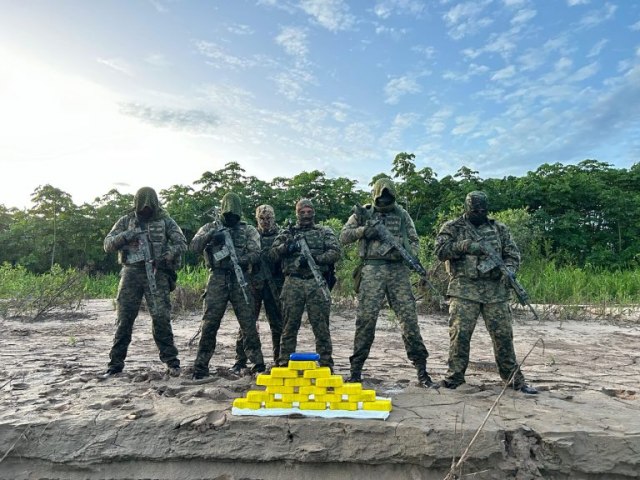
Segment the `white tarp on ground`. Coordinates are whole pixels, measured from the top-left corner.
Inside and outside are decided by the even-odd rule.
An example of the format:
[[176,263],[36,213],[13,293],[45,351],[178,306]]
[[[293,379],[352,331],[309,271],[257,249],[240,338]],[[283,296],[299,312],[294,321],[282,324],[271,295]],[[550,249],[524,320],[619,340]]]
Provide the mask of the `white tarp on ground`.
[[232,415],[245,416],[280,416],[297,415],[309,417],[338,418],[371,419],[377,419],[386,420],[391,412],[386,411],[370,410],[357,410],[353,411],[345,410],[302,410],[296,407],[290,408],[277,408],[243,409],[232,406]]

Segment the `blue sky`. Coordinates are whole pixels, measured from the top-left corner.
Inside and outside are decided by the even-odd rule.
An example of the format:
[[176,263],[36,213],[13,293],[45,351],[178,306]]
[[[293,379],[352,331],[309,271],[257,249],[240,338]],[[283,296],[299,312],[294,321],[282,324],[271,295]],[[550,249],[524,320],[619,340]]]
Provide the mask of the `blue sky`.
[[0,4],[0,159],[4,171],[0,181],[0,204],[26,207],[36,186],[49,183],[71,194],[78,204],[117,188],[127,194],[146,184],[161,189],[177,184],[188,184],[231,161],[238,161],[249,174],[267,180],[318,168],[331,177],[346,176],[366,185],[373,174],[389,172],[393,156],[402,151],[415,153],[418,167],[430,166],[441,178],[465,165],[479,171],[482,178],[522,175],[545,162],[575,163],[590,157],[625,169],[640,160],[640,2],[621,0],[463,0],[246,0],[208,1],[164,0],[59,1],[3,0]]

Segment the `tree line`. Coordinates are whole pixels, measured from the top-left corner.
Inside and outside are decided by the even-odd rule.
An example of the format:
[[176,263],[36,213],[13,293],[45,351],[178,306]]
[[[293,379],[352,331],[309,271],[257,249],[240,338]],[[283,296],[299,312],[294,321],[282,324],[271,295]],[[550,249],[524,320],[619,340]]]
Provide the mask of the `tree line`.
[[[427,251],[442,222],[461,214],[464,197],[471,190],[484,190],[489,196],[491,214],[512,218],[516,228],[523,227],[522,241],[528,242],[527,250],[554,261],[556,265],[586,266],[609,270],[636,269],[640,260],[640,163],[626,169],[595,160],[585,160],[575,165],[545,164],[521,177],[481,178],[479,172],[463,166],[454,174],[439,178],[430,167],[417,168],[413,153],[400,152],[392,162],[390,173],[380,173],[372,178],[371,183],[385,175],[395,180],[400,203],[410,212]],[[51,185],[36,187],[32,195],[32,208],[18,209],[0,205],[0,262],[23,266],[35,273],[47,272],[54,264],[66,268],[85,269],[93,273],[110,273],[118,270],[115,256],[103,253],[103,239],[117,219],[132,209],[133,196],[114,189],[88,203],[76,205],[69,194]],[[316,206],[316,219],[336,227],[346,221],[354,204],[370,202],[370,191],[358,187],[357,181],[342,177],[328,178],[322,170],[304,171],[289,178],[279,177],[266,181],[248,175],[238,162],[230,162],[217,171],[204,173],[192,186],[176,185],[158,192],[163,205],[183,230],[188,241],[194,236],[199,227],[210,220],[210,212],[226,192],[233,191],[242,197],[245,220],[253,224],[255,207],[266,202],[274,207],[280,225],[293,218],[295,201],[303,197],[311,198]],[[184,262],[189,265],[196,265],[201,259],[188,252]]]

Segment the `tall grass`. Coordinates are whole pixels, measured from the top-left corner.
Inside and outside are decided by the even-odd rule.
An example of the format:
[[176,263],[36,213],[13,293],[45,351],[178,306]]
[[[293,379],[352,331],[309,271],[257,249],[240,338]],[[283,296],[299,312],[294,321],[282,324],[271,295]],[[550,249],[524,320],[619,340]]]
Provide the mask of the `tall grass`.
[[[594,268],[558,267],[555,263],[537,259],[523,264],[518,274],[518,279],[528,292],[532,303],[575,305],[640,305],[640,269],[621,271],[608,271]],[[35,275],[22,266],[0,265],[0,299],[10,299],[22,295],[49,278],[45,275]],[[82,275],[82,294],[86,299],[103,298],[115,298],[117,291],[119,279],[118,274]],[[178,287],[183,291],[189,292],[197,297],[205,288],[209,271],[203,266],[187,266],[178,272]],[[338,284],[332,293],[339,298],[354,298],[351,272],[357,263],[353,253],[339,265],[337,270]],[[445,283],[436,283],[439,288],[445,288]],[[58,272],[58,275],[70,275],[70,272]]]

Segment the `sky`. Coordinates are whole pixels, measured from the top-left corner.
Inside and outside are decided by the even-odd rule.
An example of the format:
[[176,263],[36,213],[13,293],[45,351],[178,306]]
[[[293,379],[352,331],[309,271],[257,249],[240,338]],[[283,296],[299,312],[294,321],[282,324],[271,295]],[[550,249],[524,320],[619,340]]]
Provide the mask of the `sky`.
[[323,170],[328,177],[349,177],[365,187],[377,173],[390,173],[392,159],[401,151],[415,154],[417,168],[431,167],[440,179],[466,165],[484,178],[524,175],[544,163],[572,164],[591,158],[626,169],[640,160],[640,2],[625,0],[206,0],[55,0],[0,0],[0,205],[28,209],[33,191],[46,183],[69,193],[76,204],[90,202],[114,188],[128,194],[147,184],[159,190],[175,185],[191,185],[205,173],[236,161],[250,174],[267,181],[311,170]]

